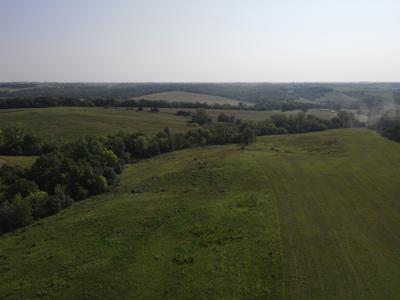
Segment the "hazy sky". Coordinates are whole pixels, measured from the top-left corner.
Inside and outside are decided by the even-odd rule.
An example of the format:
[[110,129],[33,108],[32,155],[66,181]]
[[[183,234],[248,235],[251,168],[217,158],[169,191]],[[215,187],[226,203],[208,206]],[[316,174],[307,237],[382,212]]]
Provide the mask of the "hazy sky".
[[400,0],[377,0],[301,0],[244,0],[240,1],[230,0],[114,0],[0,0],[0,81],[213,81],[400,81]]

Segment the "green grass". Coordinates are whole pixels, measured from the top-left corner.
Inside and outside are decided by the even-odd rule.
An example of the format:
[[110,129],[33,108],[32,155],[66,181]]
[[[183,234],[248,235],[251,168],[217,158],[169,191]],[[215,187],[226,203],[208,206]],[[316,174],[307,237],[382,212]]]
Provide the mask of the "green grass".
[[[179,91],[171,91],[167,92],[163,92],[157,93],[136,97],[133,99],[140,100],[142,99],[156,101],[181,102],[197,102],[211,104],[226,104],[233,105],[237,106],[240,101],[224,97],[206,94],[194,93]],[[246,103],[251,106],[252,104]]]
[[0,165],[1,167],[4,163],[5,164],[13,166],[20,166],[25,168],[29,167],[33,164],[37,157],[35,156],[0,156]]
[[[119,131],[128,132],[142,132],[151,135],[155,134],[167,127],[171,128],[172,132],[179,132],[189,130],[196,125],[188,123],[190,117],[175,116],[178,109],[161,109],[161,113],[150,113],[147,108],[145,111],[139,112],[122,108],[111,108],[107,109],[101,108],[65,107],[57,107],[55,108],[7,109],[0,110],[0,128],[12,125],[19,125],[27,131],[47,139],[53,139],[65,141],[74,139],[83,135],[103,135],[114,134]],[[216,121],[218,115],[222,112],[244,120],[260,121],[269,118],[272,114],[279,113],[275,111],[249,111],[227,110],[207,110],[208,114]],[[310,113],[325,119],[330,119],[336,115],[335,113],[310,109]],[[285,112],[291,114],[298,113],[298,111]]]
[[65,107],[59,107],[57,108],[21,109],[12,109],[0,110],[0,128],[14,124],[20,125],[28,131],[46,138],[72,139],[84,135],[92,134],[97,135],[115,134],[119,131],[131,132],[135,132],[139,131],[148,134],[154,134],[160,131],[165,127],[169,127],[174,131],[182,131],[187,130],[192,126],[186,122],[190,119],[176,116],[172,113],[151,113],[147,111],[139,112],[132,110],[109,108],[111,109],[97,108]]
[[7,299],[61,298],[194,299],[399,299],[400,255],[399,249],[400,211],[400,146],[365,129],[351,129],[299,135],[265,137],[243,150],[237,145],[191,149],[164,155],[126,167],[120,186],[110,193],[83,201],[60,213],[0,238],[0,295]]
[[0,239],[0,294],[8,298],[57,298],[74,299],[79,298],[172,299],[224,299],[276,299],[281,293],[281,253],[278,221],[275,200],[271,191],[265,183],[262,170],[256,170],[257,178],[240,179],[239,174],[252,172],[255,162],[248,153],[238,161],[238,154],[245,153],[236,146],[181,151],[146,161],[126,168],[118,191],[79,203],[57,215],[48,218]]

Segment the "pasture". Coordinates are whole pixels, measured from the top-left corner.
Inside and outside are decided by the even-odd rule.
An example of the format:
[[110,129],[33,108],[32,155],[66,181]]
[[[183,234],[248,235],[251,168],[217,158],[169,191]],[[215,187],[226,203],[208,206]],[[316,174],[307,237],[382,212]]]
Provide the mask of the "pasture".
[[57,138],[64,141],[69,140],[84,135],[101,135],[114,134],[119,131],[130,132],[142,132],[148,134],[155,134],[160,131],[165,127],[169,127],[174,131],[183,131],[189,129],[192,125],[187,123],[188,118],[179,117],[172,113],[151,113],[147,111],[137,112],[133,110],[110,108],[109,109],[101,108],[65,107],[55,107],[57,108],[10,109],[0,110],[0,128],[12,125],[19,125],[27,131],[46,138]]
[[[120,131],[127,132],[142,132],[146,134],[152,135],[168,127],[174,132],[179,132],[189,130],[197,125],[188,122],[192,118],[188,117],[176,116],[177,109],[160,109],[160,113],[150,113],[148,108],[140,112],[123,108],[63,107],[48,108],[10,109],[0,110],[0,128],[12,125],[17,125],[34,134],[46,138],[55,139],[64,141],[73,139],[83,135],[103,135],[114,134]],[[215,121],[221,112],[243,120],[260,121],[268,118],[273,114],[280,113],[277,111],[250,111],[228,110],[207,110],[207,112]],[[323,111],[315,109],[307,112],[324,119],[332,119],[337,114],[327,111]],[[284,112],[288,115],[298,113],[299,111]]]
[[256,143],[244,148],[237,145],[219,146],[190,149],[163,155],[128,166],[124,171],[120,185],[108,193],[77,203],[60,213],[0,237],[0,294],[7,299],[24,298],[70,298],[189,299],[395,299],[400,296],[400,255],[399,251],[400,209],[400,145],[385,139],[366,129],[341,129],[309,134],[263,137]]

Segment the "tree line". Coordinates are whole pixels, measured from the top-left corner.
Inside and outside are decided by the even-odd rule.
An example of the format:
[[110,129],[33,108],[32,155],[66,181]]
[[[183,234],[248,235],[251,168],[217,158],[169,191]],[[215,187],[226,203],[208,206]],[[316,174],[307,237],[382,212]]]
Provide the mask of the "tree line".
[[277,110],[287,111],[292,110],[301,110],[305,111],[314,108],[321,108],[326,106],[317,103],[294,100],[273,100],[253,105],[247,105],[240,102],[238,105],[222,104],[212,104],[201,102],[174,102],[162,100],[147,100],[143,99],[137,100],[127,100],[111,98],[85,98],[63,97],[47,97],[39,96],[37,97],[28,97],[0,98],[0,109],[36,108],[59,107],[115,107],[138,108],[181,108],[194,109],[198,108],[209,109],[238,110],[252,110],[256,111]]
[[217,122],[213,122],[204,110],[198,110],[192,114],[192,122],[202,125],[183,133],[172,133],[169,128],[165,128],[154,136],[150,137],[142,133],[120,133],[108,136],[87,136],[62,145],[47,145],[38,138],[24,133],[22,129],[8,128],[0,132],[0,154],[9,154],[40,155],[33,165],[27,169],[16,166],[4,165],[0,167],[0,232],[3,233],[28,224],[36,220],[56,213],[69,206],[74,202],[105,192],[118,183],[124,164],[138,160],[177,150],[204,145],[240,144],[247,145],[253,143],[258,135],[269,135],[276,134],[297,133],[363,125],[358,123],[352,113],[340,112],[337,117],[329,121],[324,120],[302,113],[288,117],[282,114],[272,116],[271,119],[259,122],[246,122],[225,114],[220,114]]
[[387,116],[383,116],[373,127],[376,131],[387,138],[388,138],[397,142],[400,142],[400,119],[398,118],[391,117]]

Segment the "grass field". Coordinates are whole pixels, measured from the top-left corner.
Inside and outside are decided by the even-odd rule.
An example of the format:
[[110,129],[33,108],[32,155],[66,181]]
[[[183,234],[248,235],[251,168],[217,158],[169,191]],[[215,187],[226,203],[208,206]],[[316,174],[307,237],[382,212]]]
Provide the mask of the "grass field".
[[181,131],[189,129],[191,125],[186,122],[190,118],[179,117],[172,113],[151,113],[147,111],[137,112],[133,110],[121,109],[116,109],[69,107],[59,107],[57,108],[21,109],[12,109],[0,110],[0,128],[13,124],[17,124],[29,131],[35,134],[45,137],[56,137],[63,140],[73,138],[84,135],[93,134],[97,135],[102,134],[114,134],[119,131],[132,132],[140,131],[149,134],[154,134],[160,131],[165,127],[169,127],[174,131]]
[[4,164],[15,166],[17,165],[23,167],[28,167],[32,165],[36,159],[38,157],[32,156],[0,156],[0,166]]
[[191,149],[163,155],[125,168],[120,186],[111,192],[76,204],[60,213],[0,238],[0,295],[8,299],[62,298],[181,299],[398,299],[400,295],[400,239],[398,233],[400,229],[400,145],[385,139],[366,129],[347,129],[300,135],[261,137],[258,142],[244,149],[236,145]]
[[[150,94],[138,97],[132,98],[140,101],[140,99],[156,101],[181,102],[197,102],[211,104],[228,104],[237,106],[240,101],[224,97],[217,96],[213,95],[194,93],[179,91],[168,91],[170,92],[165,92]],[[248,105],[253,105],[252,103]]]
[[[152,135],[160,131],[165,127],[171,128],[173,132],[185,131],[196,126],[189,123],[190,117],[186,117],[176,116],[177,109],[161,109],[160,113],[151,113],[147,110],[140,112],[133,110],[110,108],[111,109],[97,108],[67,107],[57,107],[55,108],[21,109],[8,109],[0,110],[0,128],[12,125],[18,125],[24,128],[28,131],[45,138],[56,138],[64,141],[84,135],[101,135],[114,134],[119,131],[130,132],[135,132],[139,131]],[[208,113],[215,121],[221,112],[234,116],[243,120],[249,120],[258,121],[263,120],[278,112],[274,111],[249,111],[227,110],[208,110]],[[337,114],[328,111],[310,110],[309,113],[325,119],[330,119]],[[285,114],[291,114],[298,113],[298,111],[292,111]]]

